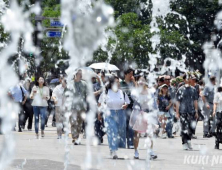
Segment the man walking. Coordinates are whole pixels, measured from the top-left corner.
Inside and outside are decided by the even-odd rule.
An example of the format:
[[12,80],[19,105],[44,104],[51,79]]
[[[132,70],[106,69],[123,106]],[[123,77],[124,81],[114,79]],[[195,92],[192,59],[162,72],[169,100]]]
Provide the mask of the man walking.
[[126,113],[126,130],[127,146],[130,149],[134,149],[133,139],[134,137],[134,133],[132,127],[130,127],[129,123],[131,112],[132,114],[133,102],[133,101],[131,97],[131,90],[136,86],[136,82],[134,76],[133,77],[134,71],[132,68],[128,68],[128,69],[124,71],[124,80],[120,83],[121,87],[121,88],[127,95],[130,100],[130,103],[127,108]]
[[203,125],[204,133],[203,137],[205,138],[212,137],[214,135],[215,135],[216,124],[215,123],[215,117],[214,119],[212,115],[213,113],[213,104],[214,96],[216,88],[216,79],[213,75],[211,78],[210,76],[210,80],[209,84],[206,84],[206,85],[203,92],[203,97],[202,97],[204,104],[204,121]]
[[191,142],[191,138],[194,130],[196,126],[196,120],[198,117],[198,104],[197,99],[198,101],[197,93],[196,89],[194,87],[190,86],[190,83],[191,79],[189,75],[185,74],[183,77],[184,81],[185,81],[185,85],[181,86],[178,90],[178,91],[176,95],[177,102],[176,103],[176,112],[178,120],[180,117],[181,125],[181,133],[183,148],[185,150],[192,150]]
[[80,144],[80,140],[79,135],[81,131],[83,122],[83,118],[86,113],[87,109],[87,100],[86,102],[87,96],[87,86],[86,82],[82,80],[82,71],[80,68],[75,75],[74,80],[73,96],[72,109],[72,115],[70,116],[70,120],[72,137],[73,141],[72,141],[74,145],[78,145]]
[[14,87],[10,89],[9,94],[9,95],[14,101],[15,102],[19,104],[20,108],[19,116],[18,121],[18,132],[22,132],[22,129],[24,125],[24,122],[25,116],[23,107],[27,99],[28,92],[26,90],[22,85],[20,82],[19,84],[18,84]]
[[172,105],[169,110],[169,116],[171,116],[167,118],[166,129],[168,138],[174,138],[173,134],[172,136],[173,123],[173,119],[175,115],[174,112],[175,96],[175,90],[171,85],[170,80],[171,82],[171,76],[167,75],[164,78],[164,82],[168,87],[168,91],[171,99]]

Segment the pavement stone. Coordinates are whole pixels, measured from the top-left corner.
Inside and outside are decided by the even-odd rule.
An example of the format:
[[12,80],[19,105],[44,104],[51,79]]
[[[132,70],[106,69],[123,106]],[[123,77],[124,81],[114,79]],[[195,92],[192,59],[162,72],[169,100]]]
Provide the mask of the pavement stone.
[[[90,149],[86,147],[86,140],[82,139],[81,145],[77,146],[73,145],[70,138],[68,142],[69,155],[69,164],[66,170],[76,170],[85,169],[86,156],[87,150],[91,152],[92,165],[91,169],[114,170],[145,170],[149,169],[154,170],[188,170],[186,169],[195,170],[222,170],[222,144],[220,150],[215,150],[214,147],[215,139],[211,138],[207,139],[202,136],[203,123],[199,121],[197,128],[196,134],[198,138],[191,141],[195,150],[191,151],[183,151],[182,149],[181,138],[178,136],[173,139],[163,139],[157,138],[154,142],[154,150],[158,155],[158,159],[147,162],[146,159],[146,149],[144,148],[145,138],[141,138],[139,147],[140,159],[136,160],[133,159],[134,153],[134,149],[120,149],[118,152],[119,159],[115,160],[111,159],[106,136],[104,138],[104,144],[97,146],[91,145]],[[60,140],[57,139],[56,128],[51,126],[46,128],[44,139],[35,139],[35,135],[34,131],[29,131],[25,130],[21,133],[13,132],[15,136],[16,146],[14,160],[7,170],[23,169],[26,170],[47,170],[51,169],[60,170],[64,170],[65,154],[65,143],[64,139]],[[0,135],[0,149],[3,139],[3,135]]]

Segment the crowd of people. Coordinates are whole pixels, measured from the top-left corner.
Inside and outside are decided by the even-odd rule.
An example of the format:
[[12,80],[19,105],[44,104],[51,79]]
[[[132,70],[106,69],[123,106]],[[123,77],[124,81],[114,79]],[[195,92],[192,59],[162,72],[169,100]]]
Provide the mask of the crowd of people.
[[[197,138],[195,135],[196,126],[198,121],[203,121],[203,138],[210,138],[215,136],[215,149],[219,149],[219,143],[221,143],[222,101],[222,86],[216,84],[216,76],[209,76],[210,81],[204,83],[199,72],[188,72],[176,77],[168,75],[162,75],[157,78],[156,82],[150,83],[145,72],[132,70],[132,68],[128,68],[124,73],[123,80],[115,74],[106,74],[102,71],[92,78],[92,83],[94,92],[94,96],[97,103],[97,108],[94,127],[95,135],[98,138],[99,144],[103,143],[103,136],[107,134],[110,153],[113,159],[118,159],[117,149],[122,148],[135,149],[134,159],[139,159],[139,152],[138,150],[139,140],[142,135],[147,137],[150,141],[149,150],[150,159],[156,159],[157,155],[153,150],[154,145],[153,141],[153,137],[158,137],[162,139],[173,138],[177,135],[181,135],[183,150],[192,150],[191,140]],[[88,87],[89,83],[82,79],[82,70],[78,69],[75,74],[72,81],[72,88],[67,88],[67,79],[63,76],[59,76],[59,83],[56,87],[52,89],[47,86],[43,77],[36,78],[35,84],[29,78],[25,78],[17,85],[9,90],[9,95],[13,101],[20,105],[21,111],[19,114],[18,131],[21,132],[25,127],[27,121],[28,123],[27,129],[31,131],[32,127],[33,115],[34,115],[34,123],[36,138],[39,138],[39,120],[41,120],[41,138],[45,136],[44,132],[49,113],[49,102],[54,102],[55,108],[55,116],[58,139],[61,139],[64,132],[67,128],[65,128],[65,116],[67,109],[71,110],[71,114],[69,118],[73,144],[77,145],[81,144],[80,135],[82,133],[86,136],[85,127],[87,124],[85,117],[90,109],[89,101],[86,99],[89,94]],[[71,106],[67,105],[71,100]]]

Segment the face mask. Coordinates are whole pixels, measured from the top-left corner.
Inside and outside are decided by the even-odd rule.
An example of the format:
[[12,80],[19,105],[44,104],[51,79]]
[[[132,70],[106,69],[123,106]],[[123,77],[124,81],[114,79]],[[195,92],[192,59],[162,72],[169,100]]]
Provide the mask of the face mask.
[[138,84],[139,86],[143,86],[145,83],[143,81],[139,81]]
[[112,86],[112,90],[115,92],[119,91],[118,90],[118,85],[116,83]]
[[44,83],[44,80],[40,80],[39,83]]

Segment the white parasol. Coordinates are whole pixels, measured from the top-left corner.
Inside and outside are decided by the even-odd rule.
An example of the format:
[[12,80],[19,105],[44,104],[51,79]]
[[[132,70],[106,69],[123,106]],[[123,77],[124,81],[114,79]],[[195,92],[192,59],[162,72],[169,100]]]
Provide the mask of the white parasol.
[[119,68],[112,64],[107,63],[103,62],[105,63],[95,63],[90,65],[89,67],[95,69],[107,70],[111,71],[115,71],[119,70]]

